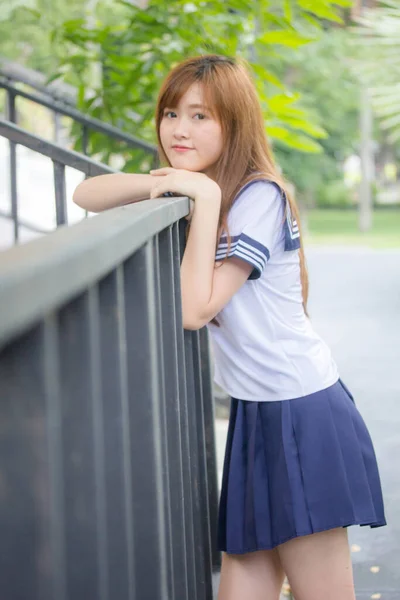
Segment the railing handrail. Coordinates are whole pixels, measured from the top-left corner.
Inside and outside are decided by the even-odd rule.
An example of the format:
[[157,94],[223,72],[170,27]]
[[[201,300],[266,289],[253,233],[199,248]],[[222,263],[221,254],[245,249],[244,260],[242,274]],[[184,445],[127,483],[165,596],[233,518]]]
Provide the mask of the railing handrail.
[[[26,222],[22,223],[19,217],[18,202],[17,161],[16,149],[18,143],[53,160],[56,222],[57,226],[66,224],[68,217],[65,171],[66,166],[74,168],[90,176],[116,172],[116,170],[87,157],[91,132],[96,132],[122,143],[132,150],[147,153],[150,157],[153,169],[158,165],[158,152],[155,145],[140,139],[113,126],[83,114],[73,106],[73,101],[66,102],[62,90],[60,94],[46,86],[45,76],[5,60],[0,55],[0,88],[4,88],[6,95],[6,108],[7,120],[0,118],[0,134],[9,140],[10,152],[10,184],[11,212],[0,215],[13,221],[13,231],[14,243],[19,243],[21,226],[38,233],[38,228]],[[18,117],[16,103],[19,97],[47,108],[53,112],[55,130],[55,143],[45,140],[18,127]],[[70,118],[82,129],[82,154],[59,146],[60,120],[61,114]],[[32,87],[40,93],[33,93],[21,88],[18,83]]]
[[23,245],[14,247],[0,253],[0,347],[13,336],[28,327],[47,312],[62,305],[88,286],[105,275],[159,233],[189,213],[189,200],[185,198],[164,198],[159,200],[147,200],[109,210],[91,219],[87,219],[69,227],[63,227],[48,235]]
[[167,198],[144,201],[113,209],[69,227],[63,227],[44,237],[0,253],[0,347],[19,332],[24,330],[49,311],[59,307],[120,264],[160,232],[189,213],[189,202],[187,198]]
[[7,120],[0,118],[0,136],[4,137],[10,141],[28,148],[64,165],[75,169],[84,173],[89,177],[108,173],[115,173],[119,171],[77,152],[66,148],[30,133]]
[[48,83],[46,75],[40,72],[20,64],[5,57],[0,55],[0,74],[9,79],[25,84],[49,97],[63,102],[72,106],[76,106],[77,96],[77,91],[75,87],[63,81],[58,80],[54,80]]
[[2,74],[0,70],[0,87],[15,95],[29,100],[47,108],[55,112],[71,118],[94,131],[104,134],[115,140],[125,142],[135,148],[145,150],[155,156],[157,153],[157,149],[155,145],[144,141],[130,134],[124,132],[116,127],[94,118],[86,116],[75,108],[68,106],[56,99],[51,98],[47,99],[36,94],[29,93],[22,90],[5,80],[1,79]]

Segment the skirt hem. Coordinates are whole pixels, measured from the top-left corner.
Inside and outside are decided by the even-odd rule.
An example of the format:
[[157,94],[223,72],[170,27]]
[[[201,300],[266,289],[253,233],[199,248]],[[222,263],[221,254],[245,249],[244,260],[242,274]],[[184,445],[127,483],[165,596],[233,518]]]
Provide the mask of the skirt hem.
[[260,546],[253,548],[238,550],[225,549],[219,546],[218,551],[227,553],[228,554],[244,554],[258,551],[271,550],[283,544],[296,538],[323,532],[342,527],[345,528],[352,526],[369,526],[372,528],[382,527],[387,525],[386,520],[376,522],[370,521],[359,522],[354,521],[341,524],[341,523],[325,527],[302,533],[302,532],[294,534],[271,545]]
[[366,426],[350,395],[340,381],[311,398],[307,397],[288,401],[260,403],[232,399],[219,507],[217,548],[230,554],[243,554],[260,550],[270,550],[294,538],[353,525],[379,527],[386,525],[379,473],[372,441]]

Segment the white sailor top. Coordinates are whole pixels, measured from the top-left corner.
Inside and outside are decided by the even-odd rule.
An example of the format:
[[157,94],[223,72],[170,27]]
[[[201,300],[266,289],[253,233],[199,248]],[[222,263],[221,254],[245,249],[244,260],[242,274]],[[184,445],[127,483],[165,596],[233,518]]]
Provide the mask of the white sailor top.
[[[231,238],[229,257],[235,256],[252,265],[253,269],[247,281],[224,307],[216,317],[219,327],[212,323],[207,324],[212,340],[215,382],[232,397],[244,400],[261,401],[277,401],[297,398],[327,388],[338,380],[339,374],[328,347],[314,330],[303,308],[299,258],[300,236],[297,224],[292,217],[288,201],[278,185],[265,179],[253,181],[244,186],[236,197],[228,215],[228,227]],[[222,261],[228,252],[227,236],[223,235],[219,241],[215,261]]]

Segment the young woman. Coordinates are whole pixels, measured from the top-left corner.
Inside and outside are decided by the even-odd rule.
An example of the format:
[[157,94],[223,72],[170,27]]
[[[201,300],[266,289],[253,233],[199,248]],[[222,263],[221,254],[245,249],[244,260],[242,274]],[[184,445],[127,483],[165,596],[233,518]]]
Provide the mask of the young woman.
[[274,162],[266,137],[264,121],[255,88],[244,61],[212,55],[188,59],[173,69],[162,85],[155,114],[161,160],[169,166],[146,175],[122,174],[100,176],[83,182],[75,191],[74,202],[91,211],[99,211],[119,205],[175,193],[193,199],[188,238],[181,267],[181,281],[184,328],[197,329],[207,324],[213,341],[216,381],[232,398],[219,516],[218,545],[223,554],[219,600],[278,600],[285,573],[297,600],[353,600],[355,596],[346,526],[356,524],[374,527],[386,525],[379,476],[372,442],[351,395],[341,380],[328,347],[313,329],[306,312],[308,283],[300,235],[298,211]]

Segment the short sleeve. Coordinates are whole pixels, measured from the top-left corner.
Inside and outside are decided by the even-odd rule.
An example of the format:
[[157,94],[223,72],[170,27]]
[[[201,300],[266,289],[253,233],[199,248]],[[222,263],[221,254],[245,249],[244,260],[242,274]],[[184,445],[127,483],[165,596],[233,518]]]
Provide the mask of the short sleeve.
[[231,243],[228,255],[228,239],[226,235],[221,237],[217,249],[216,260],[222,260],[226,257],[237,257],[254,266],[248,279],[259,279],[283,231],[284,209],[284,200],[278,186],[268,181],[255,181],[248,184],[241,190],[235,200],[228,217],[228,227],[231,238]]

